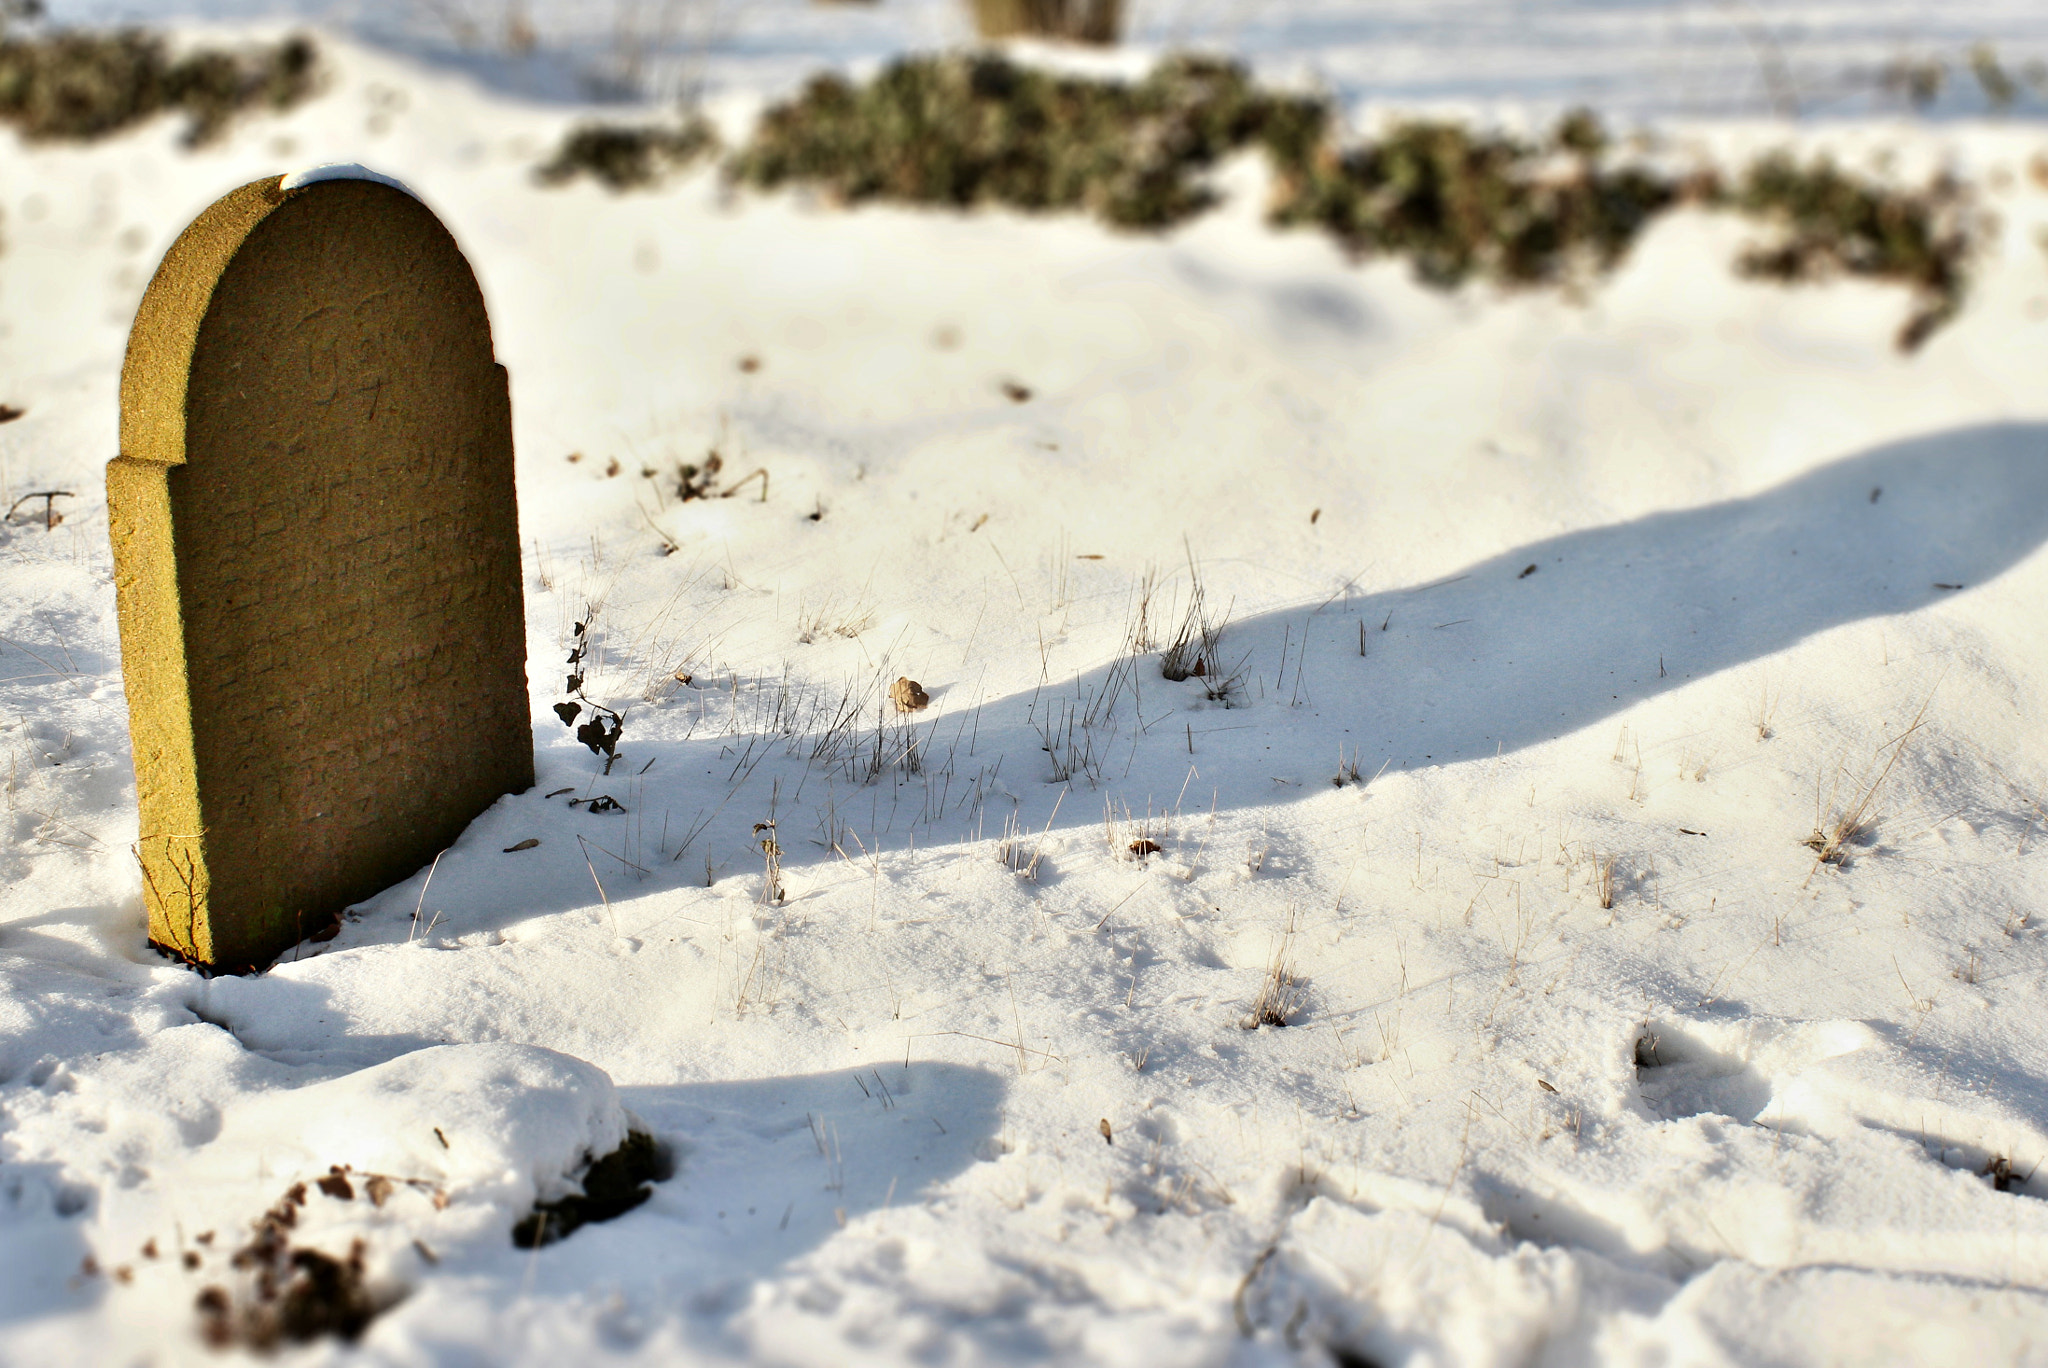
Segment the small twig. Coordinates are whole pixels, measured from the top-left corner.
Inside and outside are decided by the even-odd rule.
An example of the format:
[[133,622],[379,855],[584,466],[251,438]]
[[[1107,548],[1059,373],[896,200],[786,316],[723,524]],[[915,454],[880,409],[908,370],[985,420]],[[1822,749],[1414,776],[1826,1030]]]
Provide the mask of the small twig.
[[429,889],[440,858],[447,853],[446,849],[438,853],[430,866],[429,874],[423,884],[416,907],[411,919],[411,926],[408,936],[408,945],[412,942],[414,933],[418,931],[418,918],[421,914],[425,895]]
[[78,497],[70,491],[52,490],[34,492],[22,495],[11,504],[3,521],[11,521],[15,513],[22,504],[37,498],[45,499],[45,509],[44,518],[46,531],[52,531],[57,523],[62,521],[62,515],[54,512],[54,499],[58,497]]
[[765,467],[761,467],[742,477],[729,486],[720,494],[721,498],[731,498],[746,484],[757,477],[761,480],[761,493],[760,502],[764,503],[768,500],[769,480],[769,473]]
[[1020,1042],[1003,1040],[958,1030],[916,1033],[906,1038],[912,1040],[932,1035],[949,1035],[973,1039],[1001,1047],[1006,1050],[1036,1054],[1057,1062],[1064,1062],[1064,1058],[1044,1049],[1022,1045]]
[[1266,1264],[1277,1253],[1277,1241],[1265,1247],[1257,1256],[1240,1282],[1233,1296],[1233,1309],[1238,1329],[1242,1337],[1249,1339],[1254,1337],[1255,1329],[1247,1310],[1246,1295]]
[[577,839],[588,869],[610,920],[615,940],[618,934],[615,912],[611,909],[607,895],[588,855],[587,847],[582,836],[578,834]]
[[1141,879],[1140,883],[1108,910],[1098,922],[1094,929],[1100,931],[1111,915],[1131,899],[1139,891],[1146,885],[1147,880]]

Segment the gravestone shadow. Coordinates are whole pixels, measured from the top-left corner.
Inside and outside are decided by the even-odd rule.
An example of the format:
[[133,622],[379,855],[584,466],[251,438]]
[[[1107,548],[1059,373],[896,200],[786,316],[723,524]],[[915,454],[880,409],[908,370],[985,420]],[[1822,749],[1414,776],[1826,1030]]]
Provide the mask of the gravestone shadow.
[[[1857,620],[1908,613],[1993,579],[2048,541],[2048,425],[1999,423],[1889,444],[1748,497],[1571,533],[1514,548],[1429,585],[1368,595],[1316,610],[1270,613],[1238,625],[1232,653],[1249,651],[1268,675],[1283,631],[1309,643],[1308,690],[1330,685],[1355,697],[1338,710],[1366,755],[1403,767],[1509,753],[1565,735],[1673,688],[1778,652],[1810,636]],[[1356,666],[1360,623],[1368,655]]]
[[[1056,830],[1099,826],[1103,796],[1134,811],[1262,808],[1329,788],[1340,743],[1372,774],[1510,754],[1584,728],[1676,687],[1741,666],[1846,623],[1912,612],[1992,580],[2048,541],[2048,424],[2005,423],[1964,428],[1884,445],[1742,498],[1572,532],[1515,547],[1428,584],[1339,597],[1231,622],[1220,648],[1225,667],[1244,666],[1228,704],[1206,699],[1204,682],[1163,680],[1155,655],[1139,660],[1115,710],[1091,740],[1098,763],[1061,781],[1043,729],[1110,689],[1113,664],[980,706],[973,753],[954,734],[961,716],[915,721],[924,735],[921,773],[892,769],[866,784],[831,783],[808,756],[808,739],[774,736],[659,741],[626,739],[638,777],[633,812],[595,815],[569,801],[626,781],[600,778],[549,717],[538,728],[541,781],[533,792],[501,798],[444,856],[424,901],[421,873],[370,901],[373,924],[347,927],[336,947],[406,936],[415,905],[463,933],[501,927],[537,915],[611,900],[704,884],[707,853],[717,879],[762,872],[753,825],[775,809],[785,869],[862,857],[861,851],[997,837],[1013,813],[1020,829],[1038,832],[1061,803]],[[735,780],[736,762],[757,739],[770,754]],[[508,855],[504,850],[531,837],[542,846]],[[575,795],[544,797],[572,781]]]
[[[1219,652],[1226,668],[1244,672],[1227,705],[1206,699],[1204,682],[1167,683],[1150,661],[1138,669],[1145,735],[1125,762],[1128,730],[1110,746],[1102,786],[1135,811],[1175,799],[1192,761],[1257,758],[1258,774],[1214,791],[1220,809],[1266,805],[1331,785],[1339,742],[1371,773],[1508,755],[1582,729],[1667,691],[1771,655],[1842,624],[1911,612],[1982,586],[2048,542],[2048,425],[2011,423],[1971,427],[1885,445],[1746,497],[1563,534],[1507,550],[1428,584],[1333,598],[1230,623]],[[1012,752],[1041,744],[1029,729],[996,725],[995,744]],[[1102,691],[1112,667],[1101,667],[1065,688],[1070,700]],[[1025,710],[1015,698],[983,709],[981,736],[991,737],[990,722]],[[1026,799],[1024,818],[1043,821],[1053,797]],[[1098,814],[1073,812],[1078,825]]]

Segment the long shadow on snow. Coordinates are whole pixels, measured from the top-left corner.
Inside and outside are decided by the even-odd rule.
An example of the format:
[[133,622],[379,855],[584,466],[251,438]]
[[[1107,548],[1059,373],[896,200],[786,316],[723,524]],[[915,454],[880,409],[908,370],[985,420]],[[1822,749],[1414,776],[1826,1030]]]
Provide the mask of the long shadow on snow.
[[[922,772],[893,769],[868,783],[810,760],[811,738],[743,734],[660,740],[662,713],[628,718],[629,761],[612,779],[591,779],[588,754],[544,723],[537,790],[501,800],[443,858],[425,906],[458,935],[597,902],[593,871],[614,900],[703,883],[707,855],[718,878],[762,869],[753,824],[775,811],[784,865],[794,870],[880,847],[932,849],[968,836],[997,837],[1010,817],[1035,834],[1063,796],[1062,829],[1098,826],[1103,796],[1134,812],[1257,808],[1328,787],[1341,743],[1366,773],[1495,756],[1568,734],[1672,688],[1777,652],[1812,634],[1861,619],[1909,612],[1992,579],[2048,540],[2048,425],[1998,423],[1888,444],[1749,497],[1561,535],[1506,551],[1434,583],[1307,605],[1231,623],[1221,650],[1227,665],[1244,662],[1245,681],[1228,707],[1205,699],[1200,681],[1165,682],[1154,657],[1140,661],[1113,714],[1085,737],[1095,761],[1062,784],[1045,733],[1105,691],[1113,664],[979,707],[942,696],[943,715],[919,723]],[[419,875],[371,901],[377,924],[350,928],[334,948],[404,936],[421,891]],[[564,785],[631,796],[634,813],[595,816],[542,795]],[[532,835],[542,847],[508,856],[502,850]],[[691,830],[695,840],[683,862],[669,857]],[[766,757],[746,769],[755,744]]]
[[[1243,666],[1244,682],[1228,708],[1205,700],[1199,684],[1166,685],[1149,663],[1140,669],[1147,740],[1133,749],[1124,779],[1126,737],[1105,748],[1108,786],[1171,801],[1189,765],[1229,753],[1262,761],[1252,781],[1216,793],[1220,808],[1268,803],[1329,784],[1340,741],[1370,775],[1383,762],[1397,769],[1510,753],[1578,730],[1670,689],[1780,651],[1811,635],[1861,619],[1909,612],[1992,579],[2048,540],[2048,424],[1997,424],[1898,442],[1836,463],[1750,497],[1573,532],[1506,551],[1432,583],[1277,611],[1231,624],[1220,648],[1225,667]],[[1106,668],[1067,687],[1068,701],[1102,690]],[[1197,785],[1186,806],[1207,807],[1210,794]]]
[[[1666,690],[1784,649],[1809,636],[1855,620],[1907,612],[1995,577],[2048,540],[2048,425],[1999,423],[1884,445],[1747,498],[1571,533],[1507,551],[1435,584],[1371,595],[1315,614],[1276,613],[1240,625],[1238,651],[1254,648],[1254,669],[1271,670],[1283,624],[1311,640],[1307,685],[1356,699],[1342,709],[1365,755],[1405,766],[1514,751],[1582,728]],[[1367,661],[1356,661],[1358,620],[1366,625]]]
[[[1782,650],[1811,635],[1861,619],[1910,612],[1993,579],[2048,540],[2048,424],[1992,424],[1889,444],[1745,498],[1574,532],[1514,548],[1435,582],[1264,614],[1229,625],[1220,651],[1227,667],[1243,661],[1245,680],[1229,707],[1206,700],[1200,681],[1173,684],[1158,677],[1156,658],[1138,663],[1136,699],[1095,744],[1101,768],[1092,778],[1135,812],[1175,803],[1191,761],[1204,772],[1251,774],[1214,795],[1219,808],[1264,805],[1329,784],[1340,741],[1371,772],[1384,762],[1397,769],[1509,753],[1576,731],[1665,691]],[[977,755],[1008,755],[1002,778],[1020,801],[1025,827],[1044,822],[1059,789],[1041,729],[1046,719],[1104,690],[1112,665],[982,707]],[[951,717],[934,724],[923,747],[927,776],[951,763],[955,802],[970,766]],[[893,806],[898,829],[917,797],[853,792],[840,815],[862,827]],[[1081,791],[1066,799],[1061,825],[1099,822],[1099,800]],[[796,820],[783,820],[785,863],[801,862]],[[1213,780],[1187,790],[1186,810],[1208,807]],[[938,824],[935,836],[952,840],[965,827]],[[986,836],[1001,830],[993,810],[980,826]],[[749,824],[767,809],[743,806]]]

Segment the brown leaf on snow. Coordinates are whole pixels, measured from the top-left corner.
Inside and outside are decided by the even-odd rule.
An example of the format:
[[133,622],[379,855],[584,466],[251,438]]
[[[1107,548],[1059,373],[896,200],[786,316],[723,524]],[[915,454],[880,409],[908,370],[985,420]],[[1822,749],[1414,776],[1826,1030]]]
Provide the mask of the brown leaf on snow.
[[906,677],[899,677],[891,687],[890,696],[899,712],[911,712],[921,710],[929,705],[929,696],[919,683]]

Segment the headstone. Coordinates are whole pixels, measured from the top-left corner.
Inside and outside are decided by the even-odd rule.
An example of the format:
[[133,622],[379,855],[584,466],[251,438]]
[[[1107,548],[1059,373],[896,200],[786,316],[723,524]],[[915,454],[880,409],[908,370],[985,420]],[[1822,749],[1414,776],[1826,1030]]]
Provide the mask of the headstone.
[[234,972],[264,967],[285,949],[334,925],[342,909],[419,870],[499,796],[534,782],[508,388],[476,279],[445,227],[402,186],[370,175],[262,179],[209,207],[172,246],[146,292],[131,334],[121,382],[120,456],[108,466],[109,517],[141,822],[138,846],[152,942],[195,962]]

